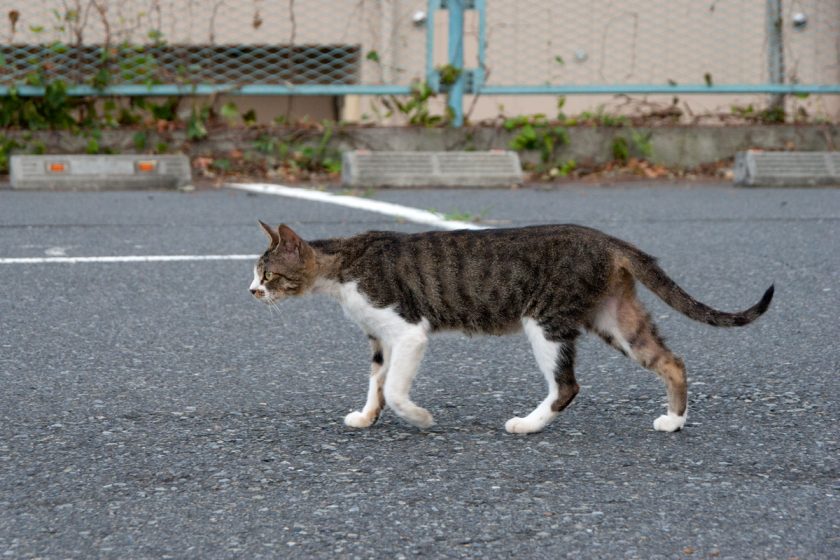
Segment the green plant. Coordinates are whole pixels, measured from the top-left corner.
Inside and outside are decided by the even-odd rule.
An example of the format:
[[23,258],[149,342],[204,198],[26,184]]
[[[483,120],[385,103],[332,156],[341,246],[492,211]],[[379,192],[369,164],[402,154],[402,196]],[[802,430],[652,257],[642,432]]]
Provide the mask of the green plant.
[[632,146],[643,158],[650,158],[653,154],[653,149],[651,141],[652,134],[651,132],[643,133],[637,130],[633,129],[630,132]]
[[98,128],[92,128],[94,129],[87,130],[82,133],[88,139],[85,150],[86,154],[98,154],[102,153],[106,154],[115,153],[115,150],[109,146],[103,146],[102,141],[102,130]]
[[447,64],[442,66],[438,66],[436,69],[438,73],[441,86],[450,86],[456,83],[462,73],[462,69],[451,64]]
[[199,140],[206,138],[208,134],[206,126],[210,115],[210,109],[207,105],[194,104],[191,110],[190,115],[187,121],[187,129],[186,134],[188,139],[192,141]]
[[775,124],[784,123],[786,119],[786,114],[785,110],[783,106],[777,106],[773,107],[769,107],[763,111],[761,117],[763,122],[769,124]]
[[431,207],[429,211],[441,216],[446,220],[463,222],[476,223],[481,221],[486,218],[489,212],[489,209],[483,209],[477,214],[467,211],[455,210],[451,212],[441,212]]
[[249,109],[251,110],[246,111],[242,116],[243,123],[247,126],[253,126],[257,124],[257,117],[256,113],[254,109]]
[[554,176],[558,176],[565,177],[571,174],[577,167],[576,160],[570,159],[565,162],[559,166],[552,169],[550,175]]
[[419,82],[412,85],[412,92],[405,102],[394,95],[382,100],[383,105],[388,109],[388,117],[395,112],[401,113],[408,120],[409,124],[430,127],[443,125],[451,120],[451,116],[448,112],[444,115],[436,115],[432,113],[429,101],[437,95],[427,82]]
[[174,97],[169,97],[160,104],[153,103],[144,101],[142,107],[148,109],[155,121],[168,121],[172,122],[177,120],[178,108],[182,98],[173,96]]
[[622,136],[615,136],[612,142],[611,149],[613,159],[625,165],[629,159],[630,151],[627,140]]
[[294,152],[293,161],[300,167],[308,171],[325,171],[329,173],[338,173],[341,169],[341,160],[340,155],[334,148],[330,148],[329,144],[333,134],[333,124],[325,120],[323,124],[324,130],[318,142],[315,146],[305,146]]
[[13,151],[23,146],[16,140],[12,138],[8,138],[4,136],[0,136],[0,173],[8,173],[9,169],[9,159]]
[[523,116],[507,119],[502,126],[509,131],[516,131],[516,135],[511,139],[509,146],[515,151],[538,150],[540,153],[542,170],[553,166],[556,158],[556,152],[558,148],[568,144],[570,140],[568,130],[562,126],[557,126],[546,119],[545,115],[539,114],[529,116]]
[[333,174],[341,172],[341,156],[339,151],[331,145],[335,132],[336,123],[330,121],[323,121],[320,125],[322,132],[316,137],[296,130],[290,137],[283,139],[267,134],[260,135],[252,144],[254,151],[261,155],[268,167],[280,166],[292,175],[299,176],[314,173],[326,173]]
[[72,127],[77,123],[73,113],[84,103],[80,100],[67,95],[67,85],[61,80],[47,82],[43,73],[39,70],[30,74],[27,79],[27,85],[45,88],[43,96],[37,97],[20,97],[16,87],[12,86],[8,95],[0,98],[0,127],[18,127],[26,129],[63,129]]
[[233,125],[240,117],[240,113],[235,103],[229,101],[223,104],[220,109],[219,114],[228,124]]
[[252,143],[253,147],[256,151],[266,155],[273,154],[277,148],[278,144],[278,140],[273,136],[266,134],[262,134]]
[[596,126],[613,127],[621,127],[629,125],[629,120],[626,116],[620,115],[614,115],[607,113],[603,105],[599,105],[594,112],[586,111],[582,112],[578,118],[576,119],[577,123],[588,123]]
[[651,132],[644,133],[633,128],[629,132],[629,139],[624,135],[616,135],[613,139],[611,146],[612,159],[622,164],[626,164],[632,156],[644,159],[652,157],[653,153],[653,149],[651,140],[652,136]]
[[228,172],[231,168],[231,164],[230,160],[224,158],[220,158],[214,160],[211,165],[215,169],[221,172]]
[[559,96],[556,103],[557,107],[557,120],[561,123],[566,123],[567,119],[565,114],[562,109],[565,106],[566,98],[565,96]]
[[30,142],[28,146],[30,153],[38,155],[46,154],[46,145],[43,141],[39,140],[35,140]]
[[765,109],[757,109],[751,104],[744,106],[735,105],[731,107],[731,113],[736,116],[748,121],[766,124],[773,124],[784,123],[786,119],[786,113],[784,107],[780,106],[773,107],[769,107]]
[[100,151],[100,143],[98,139],[94,138],[89,138],[86,147],[85,152],[88,154],[98,154]]
[[146,131],[142,130],[134,133],[132,137],[132,140],[135,150],[139,152],[142,152],[146,150],[148,142],[148,135]]

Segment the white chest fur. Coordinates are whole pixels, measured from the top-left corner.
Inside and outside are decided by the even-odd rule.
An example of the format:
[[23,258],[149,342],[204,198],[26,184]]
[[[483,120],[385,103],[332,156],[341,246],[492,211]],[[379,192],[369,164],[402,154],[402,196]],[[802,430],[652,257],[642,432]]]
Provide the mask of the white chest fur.
[[322,281],[315,286],[315,291],[328,294],[337,299],[347,316],[361,327],[363,331],[386,342],[397,338],[407,330],[415,329],[419,326],[428,333],[429,324],[426,320],[421,321],[420,325],[413,325],[401,317],[392,307],[382,308],[375,307],[365,295],[359,291],[357,282],[342,283]]

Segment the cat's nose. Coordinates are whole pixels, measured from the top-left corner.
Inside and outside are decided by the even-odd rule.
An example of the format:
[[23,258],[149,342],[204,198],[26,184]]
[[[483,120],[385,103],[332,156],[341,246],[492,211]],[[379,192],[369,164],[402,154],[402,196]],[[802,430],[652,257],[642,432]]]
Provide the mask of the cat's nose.
[[253,287],[250,291],[254,297],[255,297],[259,298],[263,296],[263,291],[259,289],[255,289]]

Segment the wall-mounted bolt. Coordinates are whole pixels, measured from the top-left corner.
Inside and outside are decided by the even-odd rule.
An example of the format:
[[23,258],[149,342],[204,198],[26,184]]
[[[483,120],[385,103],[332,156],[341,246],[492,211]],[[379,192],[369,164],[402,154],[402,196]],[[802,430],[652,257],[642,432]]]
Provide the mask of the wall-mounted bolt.
[[792,15],[792,21],[794,29],[803,29],[807,26],[808,20],[807,15],[802,12],[797,12]]

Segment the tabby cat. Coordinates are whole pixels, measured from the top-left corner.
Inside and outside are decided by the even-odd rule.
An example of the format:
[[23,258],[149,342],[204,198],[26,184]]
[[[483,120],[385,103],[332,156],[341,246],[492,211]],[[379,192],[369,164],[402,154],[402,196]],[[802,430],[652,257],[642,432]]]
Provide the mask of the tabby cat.
[[431,413],[412,402],[408,395],[431,332],[445,330],[502,335],[523,329],[530,342],[538,365],[548,384],[548,395],[528,416],[511,418],[504,426],[511,433],[537,433],[574,399],[579,390],[574,373],[575,342],[582,329],[596,333],[607,343],[660,376],[667,386],[668,410],[654,421],[655,430],[673,432],[685,426],[687,407],[687,387],[684,363],[665,346],[634,290],[637,279],[670,306],[690,318],[713,326],[741,326],[753,322],[768,309],[775,288],[771,286],[757,304],[739,313],[720,312],[692,298],[660,269],[655,259],[630,244],[596,230],[575,225],[553,225],[477,231],[438,231],[415,234],[373,231],[350,237],[306,242],[286,225],[273,228],[259,221],[270,241],[269,249],[257,260],[250,291],[257,299],[271,305],[287,297],[321,292],[336,298],[346,313],[370,338],[372,361],[366,405],[344,417],[345,424],[359,429],[373,425],[386,404],[402,419],[417,427],[426,429],[434,423]]

